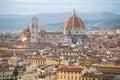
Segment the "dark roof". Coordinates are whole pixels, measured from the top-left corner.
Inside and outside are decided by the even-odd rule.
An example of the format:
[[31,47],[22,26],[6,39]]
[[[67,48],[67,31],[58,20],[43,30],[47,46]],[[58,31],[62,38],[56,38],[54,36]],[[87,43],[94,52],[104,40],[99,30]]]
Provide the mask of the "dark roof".
[[105,79],[103,78],[115,77],[113,75],[107,74],[95,74],[91,73],[87,73],[82,76],[83,77],[95,78],[100,78]]
[[80,72],[85,68],[79,68],[67,67],[61,67],[63,68],[59,68],[58,71],[62,71],[71,72]]

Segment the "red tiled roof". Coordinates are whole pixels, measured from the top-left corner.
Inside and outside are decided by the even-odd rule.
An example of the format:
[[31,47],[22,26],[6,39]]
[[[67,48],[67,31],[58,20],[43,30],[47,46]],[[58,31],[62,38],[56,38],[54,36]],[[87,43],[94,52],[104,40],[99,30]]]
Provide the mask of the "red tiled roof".
[[44,60],[46,59],[41,57],[39,58],[24,58],[27,60]]
[[85,26],[82,20],[75,14],[73,14],[66,22],[64,25],[64,30],[69,30],[67,29],[71,30],[73,26],[75,28],[85,29]]
[[31,34],[30,29],[29,31],[29,27],[28,29],[24,29],[21,34],[20,37],[20,38],[24,38],[23,37]]
[[80,72],[85,68],[77,68],[67,67],[63,67],[59,69],[58,70],[58,71],[62,71],[73,72]]

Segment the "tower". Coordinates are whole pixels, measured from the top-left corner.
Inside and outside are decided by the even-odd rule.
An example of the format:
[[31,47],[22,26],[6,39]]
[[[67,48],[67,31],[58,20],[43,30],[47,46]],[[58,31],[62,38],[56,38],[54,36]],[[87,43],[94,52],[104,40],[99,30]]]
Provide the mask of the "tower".
[[38,43],[38,19],[35,17],[33,17],[32,20],[32,25],[31,38],[31,43]]

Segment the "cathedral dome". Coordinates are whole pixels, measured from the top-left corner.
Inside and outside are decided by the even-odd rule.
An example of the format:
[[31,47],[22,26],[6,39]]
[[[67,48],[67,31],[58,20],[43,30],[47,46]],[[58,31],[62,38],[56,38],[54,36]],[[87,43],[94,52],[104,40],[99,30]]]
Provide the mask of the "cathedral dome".
[[69,30],[73,29],[71,28],[76,28],[80,29],[85,30],[85,27],[83,21],[76,15],[76,11],[74,9],[72,16],[68,19],[64,25],[64,31]]

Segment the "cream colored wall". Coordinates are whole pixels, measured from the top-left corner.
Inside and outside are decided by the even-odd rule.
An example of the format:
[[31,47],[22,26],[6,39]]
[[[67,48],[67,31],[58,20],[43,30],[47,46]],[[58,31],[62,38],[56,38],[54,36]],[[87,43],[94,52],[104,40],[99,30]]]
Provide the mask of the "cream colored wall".
[[53,60],[47,59],[46,58],[45,64],[48,65],[54,64],[57,65],[58,63],[58,62]]
[[[45,64],[48,65],[55,64],[55,65],[59,64],[59,62],[54,60],[46,59]],[[62,64],[68,66],[69,64],[70,63],[66,60],[62,60],[61,62],[60,60],[60,64]]]
[[45,64],[45,60],[37,60],[39,59],[35,60],[29,59],[24,59],[25,62],[30,62],[38,64],[38,65]]
[[[67,71],[66,73],[62,72],[61,71],[57,72],[57,80],[79,80],[80,77],[81,77],[81,73],[78,72],[76,73],[75,72],[73,72],[72,73],[70,72],[68,73]],[[68,76],[69,76],[69,79],[68,79]],[[71,78],[73,76],[73,79]],[[61,77],[62,76],[62,78]],[[75,77],[77,77],[75,78]],[[66,76],[66,77],[65,76]],[[76,79],[77,78],[77,79]]]

